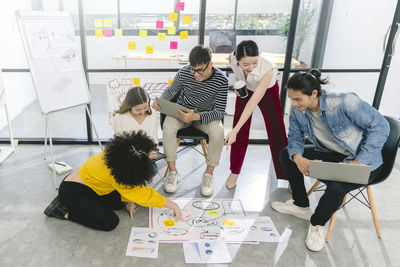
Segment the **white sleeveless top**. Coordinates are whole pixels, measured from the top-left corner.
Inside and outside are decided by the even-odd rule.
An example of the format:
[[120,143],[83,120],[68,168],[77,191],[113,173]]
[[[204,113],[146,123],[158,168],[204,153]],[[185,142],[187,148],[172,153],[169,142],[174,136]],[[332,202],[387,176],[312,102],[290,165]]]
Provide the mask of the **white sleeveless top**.
[[268,86],[269,89],[274,86],[276,82],[276,79],[278,71],[277,66],[273,63],[266,59],[261,56],[258,57],[258,64],[247,77],[247,81],[242,70],[237,64],[236,58],[232,52],[231,57],[231,67],[235,75],[236,80],[243,80],[246,84],[248,90],[255,91],[256,88],[259,82],[266,72],[273,68],[273,76]]

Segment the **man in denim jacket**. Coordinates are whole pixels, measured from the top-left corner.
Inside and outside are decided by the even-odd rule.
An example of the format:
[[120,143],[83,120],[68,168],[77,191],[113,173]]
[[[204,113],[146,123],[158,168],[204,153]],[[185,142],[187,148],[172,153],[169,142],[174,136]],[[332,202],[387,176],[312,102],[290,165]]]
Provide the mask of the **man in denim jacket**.
[[[324,181],[327,187],[316,208],[313,215],[310,208],[304,181],[304,175],[309,175],[309,160],[319,160],[333,162],[344,162],[348,164],[359,164],[371,166],[370,182],[376,178],[380,171],[382,163],[382,156],[381,151],[389,133],[389,125],[385,118],[374,108],[353,93],[342,93],[328,92],[321,89],[321,84],[326,84],[327,80],[321,80],[319,70],[314,69],[308,72],[299,72],[292,76],[288,83],[288,95],[292,102],[288,139],[288,147],[282,150],[280,156],[281,163],[291,186],[293,199],[283,202],[275,202],[271,204],[272,208],[279,212],[296,216],[305,220],[310,220],[310,226],[305,245],[312,251],[320,251],[324,246],[324,237],[323,227],[337,209],[341,206],[344,196],[349,192],[364,185],[359,184],[329,181]],[[304,145],[305,137],[314,145]]]

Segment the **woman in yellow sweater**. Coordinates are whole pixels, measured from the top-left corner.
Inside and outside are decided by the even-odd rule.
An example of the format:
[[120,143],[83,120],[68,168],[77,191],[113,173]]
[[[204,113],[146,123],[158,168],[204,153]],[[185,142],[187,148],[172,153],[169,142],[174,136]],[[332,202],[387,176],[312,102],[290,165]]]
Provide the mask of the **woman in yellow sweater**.
[[113,230],[119,223],[119,218],[113,210],[122,209],[125,205],[132,219],[137,209],[136,204],[149,207],[164,207],[174,209],[175,220],[182,220],[182,216],[178,205],[162,196],[152,188],[145,185],[152,179],[154,172],[152,165],[152,158],[155,154],[156,145],[150,137],[140,131],[122,134],[116,137],[107,145],[105,150],[96,155],[89,158],[82,166],[64,179],[59,188],[59,194],[44,211],[47,216],[71,220],[94,229],[109,231]]

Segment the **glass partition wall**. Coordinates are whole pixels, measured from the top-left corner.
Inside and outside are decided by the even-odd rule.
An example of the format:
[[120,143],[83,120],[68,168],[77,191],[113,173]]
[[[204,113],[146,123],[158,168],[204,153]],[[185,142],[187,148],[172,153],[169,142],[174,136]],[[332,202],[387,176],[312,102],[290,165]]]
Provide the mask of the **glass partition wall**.
[[[2,53],[0,59],[5,84],[7,89],[11,112],[13,131],[16,138],[28,143],[43,142],[44,132],[44,118],[41,114],[20,38],[12,15],[15,10],[21,9],[44,10],[62,10],[70,13],[75,27],[76,41],[81,43],[82,54],[86,63],[84,67],[87,76],[92,97],[91,108],[96,127],[103,141],[109,139],[113,134],[110,117],[112,113],[107,96],[107,88],[113,80],[135,81],[152,92],[152,98],[166,88],[178,69],[187,63],[187,54],[193,46],[203,43],[212,47],[210,36],[215,32],[223,32],[234,37],[234,46],[244,39],[256,40],[261,52],[282,56],[291,55],[294,61],[283,61],[279,66],[281,91],[285,86],[290,73],[315,67],[321,68],[331,81],[330,90],[354,91],[368,102],[372,102],[384,53],[381,48],[386,29],[390,26],[396,4],[395,0],[378,3],[371,1],[354,0],[350,3],[330,0],[225,0],[218,1],[202,0],[151,0],[145,1],[111,0],[25,0],[14,3],[8,2],[1,12],[2,27],[11,36],[2,45],[8,53]],[[84,106],[53,113],[50,118],[55,121],[52,128],[55,143],[95,143],[87,133],[92,131],[86,120]],[[268,142],[261,113],[256,109],[253,118],[249,142],[262,143]],[[225,123],[227,131],[232,125],[235,95],[229,94]],[[183,60],[144,60],[148,47],[152,47],[154,57],[169,55]],[[0,116],[0,139],[7,140],[8,132]],[[291,104],[283,90],[286,106],[284,112],[286,118]],[[135,60],[123,59],[124,54],[137,56]],[[230,69],[224,65],[219,66],[229,77]],[[171,13],[176,13],[176,19],[170,20]],[[181,32],[186,32],[187,36],[181,37]],[[357,8],[362,4],[364,9]]]

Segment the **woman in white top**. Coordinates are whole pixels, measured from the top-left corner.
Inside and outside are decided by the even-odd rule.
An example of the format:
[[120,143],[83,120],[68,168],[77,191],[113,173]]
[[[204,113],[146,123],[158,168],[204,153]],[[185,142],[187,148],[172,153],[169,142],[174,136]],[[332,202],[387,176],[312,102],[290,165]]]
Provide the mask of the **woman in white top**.
[[137,86],[129,89],[119,109],[115,112],[113,122],[113,126],[115,134],[118,135],[122,134],[124,132],[130,132],[134,131],[143,130],[148,136],[152,138],[155,143],[158,144],[158,128],[157,115],[155,110],[150,107],[150,98],[148,94],[142,87]]
[[259,55],[258,46],[254,41],[248,40],[241,42],[233,53],[229,56],[229,60],[231,67],[234,72],[236,80],[241,80],[245,82],[248,90],[248,96],[241,99],[235,89],[237,96],[236,101],[233,128],[226,137],[225,142],[228,147],[232,145],[230,160],[230,165],[231,173],[226,182],[226,186],[229,190],[235,187],[244,159],[249,139],[249,133],[251,121],[251,117],[256,106],[258,105],[263,115],[268,135],[269,144],[276,173],[278,179],[287,179],[281,167],[279,160],[279,154],[281,150],[287,146],[287,140],[279,94],[279,86],[276,77],[278,71],[276,65]]

